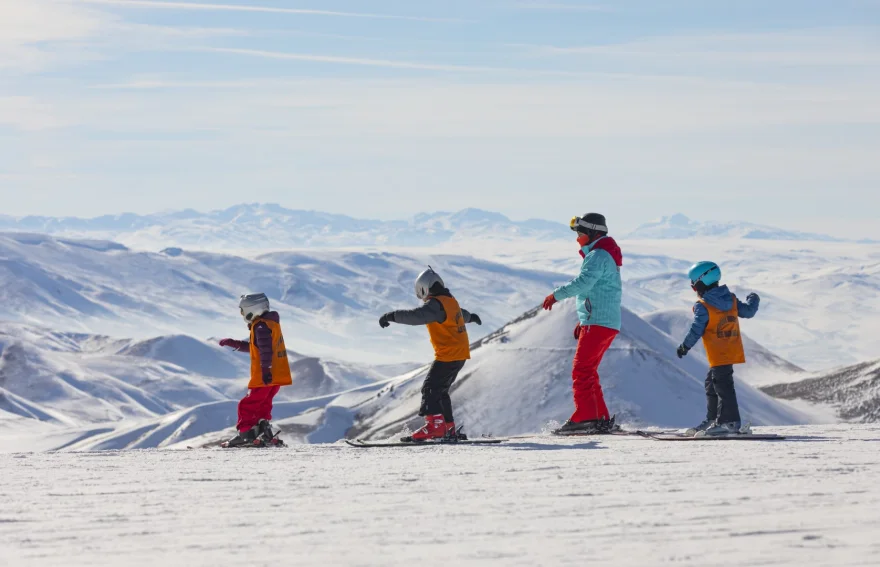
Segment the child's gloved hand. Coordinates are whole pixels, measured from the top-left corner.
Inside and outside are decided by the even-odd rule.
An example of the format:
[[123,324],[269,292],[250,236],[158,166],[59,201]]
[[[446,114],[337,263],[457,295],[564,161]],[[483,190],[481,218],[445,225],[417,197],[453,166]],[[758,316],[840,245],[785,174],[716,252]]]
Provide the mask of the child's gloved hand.
[[557,301],[554,294],[551,294],[546,297],[544,301],[542,306],[544,310],[552,310],[552,307]]
[[471,313],[470,316],[470,322],[478,325],[482,325],[482,321],[478,314],[474,314],[476,313]]
[[271,369],[263,369],[262,376],[262,382],[267,386],[271,384],[273,380],[272,375]]
[[755,293],[749,293],[746,299],[749,304],[760,301],[760,297]]
[[683,344],[677,348],[676,353],[678,357],[680,359],[687,355],[690,349]]
[[579,322],[574,329],[573,334],[575,340],[579,340],[579,337],[582,330],[582,326]]
[[236,348],[236,341],[233,339],[229,338],[225,338],[221,340],[220,339],[219,344],[221,347],[225,347]]
[[381,316],[379,320],[379,324],[381,328],[385,328],[389,327],[391,322],[394,322],[394,315],[392,311]]

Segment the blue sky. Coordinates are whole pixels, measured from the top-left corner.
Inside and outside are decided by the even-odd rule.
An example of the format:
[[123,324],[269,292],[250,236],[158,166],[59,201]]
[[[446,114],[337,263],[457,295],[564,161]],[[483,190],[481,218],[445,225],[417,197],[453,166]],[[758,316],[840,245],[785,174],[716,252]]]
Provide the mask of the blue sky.
[[876,215],[880,199],[880,0],[596,1],[306,1],[204,2],[0,0],[0,190],[4,214],[93,215],[126,211],[143,212],[190,207],[206,210],[254,200],[377,218],[403,217],[419,211],[481,207],[520,217],[565,218],[591,210],[603,211],[621,229],[676,211],[703,220],[743,220],[856,237],[880,237]]

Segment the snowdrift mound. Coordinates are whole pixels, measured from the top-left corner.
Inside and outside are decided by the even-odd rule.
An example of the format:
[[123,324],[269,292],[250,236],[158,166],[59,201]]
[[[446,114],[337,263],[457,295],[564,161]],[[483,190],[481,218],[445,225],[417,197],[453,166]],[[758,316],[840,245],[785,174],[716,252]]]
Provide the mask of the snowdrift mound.
[[[473,433],[489,433],[499,435],[521,434],[540,431],[553,421],[564,421],[573,410],[570,370],[576,344],[571,334],[576,321],[574,300],[560,303],[552,312],[533,310],[475,344],[471,358],[451,392],[458,422]],[[700,422],[705,416],[704,378],[708,369],[705,361],[697,357],[678,360],[675,354],[677,343],[667,335],[624,308],[622,330],[603,361],[600,372],[608,406],[624,424],[684,427]],[[417,410],[424,370],[411,378],[388,384],[380,396],[361,407],[351,436],[382,438],[396,435],[402,428],[418,426]],[[756,425],[784,425],[810,422],[809,416],[741,382],[736,386],[744,418]]]
[[[735,377],[754,385],[758,385],[778,382],[786,377],[791,376],[805,375],[805,370],[783,359],[753,340],[743,333],[742,338],[748,364],[735,366]],[[643,316],[644,320],[671,337],[673,341],[679,344],[687,334],[693,321],[693,315],[691,311],[684,309],[673,309],[653,312]],[[701,340],[689,353],[689,357],[700,357],[703,361],[707,357]],[[742,327],[748,327],[752,320],[741,320]]]
[[840,419],[864,423],[880,421],[880,359],[838,369],[822,373],[816,373],[805,379],[761,387],[763,391],[775,397],[788,400],[802,400],[813,403],[829,404],[836,409]]

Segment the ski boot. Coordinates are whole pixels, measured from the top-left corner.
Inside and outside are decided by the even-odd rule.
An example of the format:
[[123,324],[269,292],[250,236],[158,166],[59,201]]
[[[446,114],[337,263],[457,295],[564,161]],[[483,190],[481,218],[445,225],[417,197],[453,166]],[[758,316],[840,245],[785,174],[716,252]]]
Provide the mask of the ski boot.
[[422,428],[415,432],[410,436],[402,437],[400,442],[408,442],[419,443],[443,439],[446,435],[447,429],[445,420],[441,414],[424,416],[425,424]]
[[721,436],[736,435],[751,434],[751,428],[747,423],[744,427],[741,422],[729,422],[727,423],[717,423],[713,426],[701,432],[696,433],[695,436],[699,437],[706,436]]
[[278,436],[280,430],[277,432],[273,432],[272,426],[268,420],[263,419],[258,423],[257,428],[259,433],[259,437],[265,446],[280,447],[284,446],[283,441]]
[[579,422],[575,422],[569,419],[559,428],[551,432],[556,435],[589,435],[601,433],[600,428],[604,426],[601,422],[609,420],[588,420]]
[[258,437],[257,427],[256,426],[244,432],[239,432],[236,436],[220,444],[222,448],[231,448],[255,446],[259,446],[262,444],[260,439]]
[[714,426],[716,422],[713,420],[706,419],[698,425],[694,427],[687,429],[683,435],[691,437],[697,436],[698,433],[705,431]]

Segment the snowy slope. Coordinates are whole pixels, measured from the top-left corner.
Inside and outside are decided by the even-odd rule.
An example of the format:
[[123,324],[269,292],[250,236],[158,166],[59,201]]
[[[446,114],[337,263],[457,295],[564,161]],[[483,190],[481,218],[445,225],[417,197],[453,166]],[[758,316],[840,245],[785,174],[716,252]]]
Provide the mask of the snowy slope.
[[0,229],[43,233],[66,237],[108,239],[118,241],[133,247],[155,250],[173,246],[209,250],[321,247],[360,246],[427,246],[464,239],[499,238],[528,238],[542,240],[567,237],[567,226],[540,220],[512,221],[501,214],[475,209],[467,209],[455,212],[424,213],[407,220],[389,221],[358,219],[349,216],[312,211],[286,209],[278,205],[253,203],[203,213],[191,210],[145,215],[128,214],[108,215],[90,219],[28,216],[20,218],[0,216]]
[[799,380],[788,379],[783,383],[761,387],[763,391],[780,399],[793,400],[801,400],[812,403],[832,405],[841,419],[858,422],[880,422],[880,359],[851,366],[814,374]]
[[[324,357],[389,364],[429,358],[430,348],[423,336],[405,335],[395,328],[383,333],[377,326],[378,316],[391,309],[413,307],[417,302],[411,287],[417,274],[430,264],[441,273],[464,306],[481,314],[488,332],[524,310],[555,284],[567,279],[564,274],[518,268],[471,257],[454,255],[402,255],[382,252],[348,251],[275,252],[253,258],[171,249],[161,253],[136,252],[110,242],[79,241],[32,234],[0,233],[0,317],[59,329],[120,336],[135,336],[177,334],[242,337],[248,333],[237,312],[238,295],[251,291],[264,291],[281,314],[287,343],[294,350]],[[481,329],[472,330],[478,337]]]
[[708,238],[715,238],[719,237],[728,238],[771,240],[813,241],[837,241],[841,240],[826,235],[785,230],[773,227],[746,222],[701,222],[690,219],[682,214],[673,214],[642,225],[625,236],[629,239],[659,239]]
[[[750,338],[743,332],[742,338],[748,364],[737,366],[735,370],[736,378],[756,386],[779,381],[790,376],[805,376],[804,370],[778,356]],[[646,321],[668,335],[676,342],[680,344],[688,333],[693,320],[693,312],[683,309],[675,309],[654,312],[643,316]],[[689,352],[688,357],[699,357],[705,361],[705,350],[701,341]],[[747,329],[752,320],[741,320],[741,329]]]
[[[453,390],[456,420],[474,433],[517,434],[540,431],[553,421],[564,421],[572,411],[570,369],[575,347],[571,331],[576,322],[574,300],[568,300],[550,312],[534,310],[479,342]],[[707,368],[705,361],[694,358],[679,361],[675,355],[676,343],[668,336],[629,311],[624,309],[623,329],[604,359],[600,373],[609,408],[623,423],[669,427],[686,427],[702,421],[705,411],[704,379]],[[417,416],[420,382],[424,375],[419,373],[414,379],[397,383],[393,391],[360,409],[354,434],[370,438],[381,438],[398,433],[404,426],[414,427],[419,421]],[[740,383],[737,390],[744,418],[756,424],[788,424],[809,422],[808,416],[756,390],[747,384]]]

